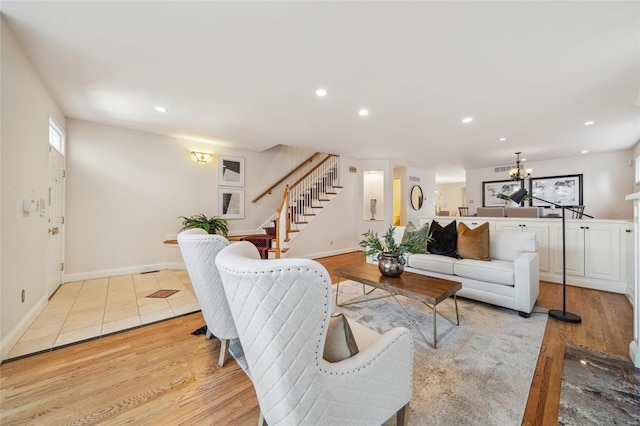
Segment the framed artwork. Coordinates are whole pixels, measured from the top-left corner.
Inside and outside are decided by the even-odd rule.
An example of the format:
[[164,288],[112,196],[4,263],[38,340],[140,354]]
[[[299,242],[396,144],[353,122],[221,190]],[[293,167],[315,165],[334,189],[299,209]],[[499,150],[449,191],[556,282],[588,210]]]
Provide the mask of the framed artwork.
[[504,194],[508,196],[525,186],[523,180],[502,180],[500,181],[489,181],[483,182],[483,207],[497,207],[505,205],[505,200],[498,198],[498,194]]
[[244,187],[244,176],[245,172],[244,167],[244,158],[225,156],[220,156],[219,173],[219,180],[218,184],[221,186],[233,186]]
[[219,188],[219,195],[220,217],[227,219],[244,219],[244,189]]
[[[577,175],[555,176],[548,177],[530,178],[530,184],[529,193],[534,197],[564,206],[574,206],[583,205],[583,189],[582,185],[583,175],[579,174]],[[551,204],[537,199],[531,199],[532,206],[551,207]]]

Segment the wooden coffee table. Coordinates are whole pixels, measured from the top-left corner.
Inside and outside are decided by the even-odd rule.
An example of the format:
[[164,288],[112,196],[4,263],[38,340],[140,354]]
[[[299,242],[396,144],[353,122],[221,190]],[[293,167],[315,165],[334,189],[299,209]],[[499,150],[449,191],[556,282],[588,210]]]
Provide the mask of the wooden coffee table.
[[[387,291],[387,295],[338,304],[339,288],[339,278],[336,290],[336,306],[343,306],[375,300],[392,296],[401,308],[412,325],[420,334],[426,343],[433,348],[437,348],[437,334],[436,329],[437,305],[453,295],[456,312],[456,323],[443,316],[448,321],[453,325],[459,326],[459,319],[456,292],[462,288],[462,284],[458,282],[404,271],[400,277],[394,278],[383,276],[376,265],[365,263],[357,263],[333,270],[333,274],[339,277],[358,282],[363,284],[363,292],[366,296],[376,289]],[[397,294],[423,303],[433,311],[433,344],[429,341],[419,328],[412,317],[408,313],[397,298]],[[375,288],[366,293],[364,285]]]

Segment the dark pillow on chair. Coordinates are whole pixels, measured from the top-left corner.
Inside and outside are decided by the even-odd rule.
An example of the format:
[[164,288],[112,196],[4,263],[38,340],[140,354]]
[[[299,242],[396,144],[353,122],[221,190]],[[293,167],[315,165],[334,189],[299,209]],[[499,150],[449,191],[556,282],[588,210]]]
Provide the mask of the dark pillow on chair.
[[457,234],[456,221],[454,220],[443,228],[437,221],[433,220],[429,228],[431,232],[433,240],[429,243],[427,248],[429,253],[447,256],[457,258]]
[[330,319],[328,328],[323,357],[327,362],[337,362],[348,358],[358,353],[359,349],[346,318],[343,314],[334,314]]

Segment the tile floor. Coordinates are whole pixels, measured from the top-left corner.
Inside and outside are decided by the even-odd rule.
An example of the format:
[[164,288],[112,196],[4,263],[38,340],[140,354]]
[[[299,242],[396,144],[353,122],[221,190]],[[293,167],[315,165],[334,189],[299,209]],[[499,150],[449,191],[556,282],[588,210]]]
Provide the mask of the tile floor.
[[[7,359],[13,358],[100,336],[200,310],[198,302],[195,296],[186,270],[164,270],[152,273],[127,275],[68,283],[61,286],[38,317],[8,354]],[[167,298],[148,298],[147,296],[161,289],[180,290]]]

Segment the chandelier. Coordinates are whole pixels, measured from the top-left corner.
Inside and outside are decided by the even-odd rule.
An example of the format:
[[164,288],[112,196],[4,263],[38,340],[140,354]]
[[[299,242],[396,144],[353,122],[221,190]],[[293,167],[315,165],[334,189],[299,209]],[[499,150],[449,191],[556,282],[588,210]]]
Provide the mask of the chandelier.
[[509,172],[511,180],[520,180],[531,177],[532,169],[533,168],[520,169],[520,160],[519,155],[520,157],[521,152],[516,152],[517,159],[516,166],[511,168]]

